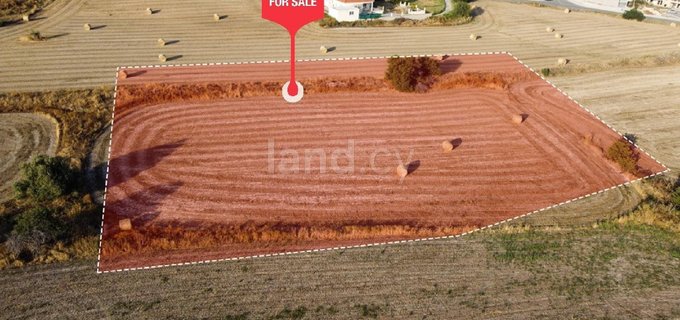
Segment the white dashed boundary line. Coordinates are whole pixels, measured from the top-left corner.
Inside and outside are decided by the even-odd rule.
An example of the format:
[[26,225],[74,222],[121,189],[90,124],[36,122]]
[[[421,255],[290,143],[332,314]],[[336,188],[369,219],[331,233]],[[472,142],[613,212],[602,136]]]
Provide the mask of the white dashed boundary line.
[[[607,123],[587,108],[563,91],[511,53],[503,51],[497,52],[484,52],[449,54],[409,55],[399,56],[403,57],[463,56],[478,55],[509,55],[526,68],[538,76],[616,133],[655,161],[665,169],[660,172],[656,173],[588,194],[583,195],[569,200],[497,222],[456,235],[442,236],[405,240],[400,240],[357,245],[295,251],[228,258],[206,260],[119,269],[102,271],[100,267],[104,222],[109,173],[109,169],[115,114],[115,110],[119,70],[130,69],[160,68],[169,67],[217,66],[226,65],[257,64],[289,63],[289,60],[279,60],[239,62],[183,64],[126,66],[116,68],[116,70],[111,127],[106,174],[104,196],[102,212],[96,273],[100,274],[129,271],[155,269],[165,267],[187,266],[218,262],[234,261],[258,258],[282,256],[361,248],[447,239],[456,239],[472,233],[499,226],[508,222],[561,206],[646,179],[669,172],[670,169]],[[376,59],[385,59],[395,56],[375,56],[373,57],[360,57],[338,58],[306,59],[296,60],[300,62],[333,61],[369,60]]]

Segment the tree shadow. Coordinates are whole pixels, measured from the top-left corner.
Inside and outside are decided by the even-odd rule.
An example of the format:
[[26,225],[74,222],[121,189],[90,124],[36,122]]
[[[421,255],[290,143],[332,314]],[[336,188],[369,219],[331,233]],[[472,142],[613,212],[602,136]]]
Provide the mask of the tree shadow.
[[470,13],[472,17],[476,17],[481,15],[486,11],[483,8],[479,7],[474,7],[476,8],[472,9]]
[[127,71],[127,76],[128,78],[131,77],[139,76],[144,74],[148,71],[144,70],[138,70],[133,72]]
[[184,144],[186,140],[181,140],[176,142],[167,144],[160,145],[142,150],[138,150],[116,158],[109,160],[109,173],[108,188],[114,187],[130,179],[135,177],[141,173],[152,168],[162,160],[173,153]]
[[177,191],[184,184],[180,181],[175,181],[170,183],[156,185],[133,193],[123,199],[111,203],[107,205],[106,225],[110,228],[118,229],[118,221],[121,219],[130,219],[133,225],[133,229],[145,227],[160,215],[159,207],[162,202]]
[[444,56],[443,58],[442,56],[442,60],[440,63],[440,69],[443,75],[444,74],[450,73],[454,72],[459,69],[463,62],[458,59],[452,59],[448,56]]

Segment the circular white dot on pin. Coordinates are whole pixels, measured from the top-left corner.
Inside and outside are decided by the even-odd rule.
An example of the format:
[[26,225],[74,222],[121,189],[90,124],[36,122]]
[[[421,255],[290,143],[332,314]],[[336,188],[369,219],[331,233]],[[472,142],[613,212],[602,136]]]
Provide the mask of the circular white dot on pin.
[[301,83],[297,81],[295,82],[298,88],[298,90],[297,95],[293,96],[292,96],[288,93],[288,89],[290,82],[291,81],[287,81],[283,86],[282,91],[282,95],[285,100],[290,103],[296,103],[302,100],[302,99],[304,95],[304,89]]

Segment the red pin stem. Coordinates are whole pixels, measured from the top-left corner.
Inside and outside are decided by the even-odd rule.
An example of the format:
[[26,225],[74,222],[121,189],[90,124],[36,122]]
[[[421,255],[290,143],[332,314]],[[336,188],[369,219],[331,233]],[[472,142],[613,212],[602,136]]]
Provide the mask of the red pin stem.
[[288,30],[290,37],[290,80],[284,86],[282,93],[283,97],[289,102],[297,102],[301,100],[304,90],[299,82],[296,81],[295,66],[296,62],[295,47],[295,37],[298,30],[308,23],[322,19],[324,15],[323,0],[262,0],[262,18],[276,23],[282,26]]
[[298,87],[296,83],[295,73],[296,69],[295,70],[296,60],[295,46],[296,42],[295,40],[296,32],[290,32],[290,78],[288,90],[288,94],[291,96],[296,96],[298,93]]

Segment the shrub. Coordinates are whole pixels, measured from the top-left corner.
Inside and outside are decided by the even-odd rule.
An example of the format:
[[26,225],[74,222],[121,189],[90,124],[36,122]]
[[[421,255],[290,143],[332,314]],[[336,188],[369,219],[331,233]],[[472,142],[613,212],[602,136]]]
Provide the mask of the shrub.
[[5,249],[10,253],[14,255],[20,260],[27,262],[33,260],[34,256],[43,249],[43,246],[46,242],[46,236],[41,232],[35,232],[25,235],[20,235],[16,232],[11,234],[5,242],[4,245]]
[[643,21],[645,19],[645,15],[640,11],[634,8],[635,9],[628,10],[624,12],[622,16],[624,19],[631,20]]
[[58,239],[63,236],[65,229],[65,225],[61,218],[56,216],[55,211],[47,208],[39,207],[26,211],[18,216],[14,230],[19,236],[30,236],[38,234],[44,235],[46,241],[50,241]]
[[26,40],[31,41],[42,41],[47,39],[38,31],[32,30],[25,36],[24,37]]
[[323,20],[322,18],[319,22],[319,24],[321,27],[330,28],[338,27],[340,23],[334,18],[330,16],[327,14],[325,14]]
[[632,145],[624,139],[622,138],[612,144],[608,149],[606,155],[607,159],[611,160],[617,163],[623,171],[635,174],[637,173],[637,163],[639,156]]
[[670,201],[673,206],[677,209],[680,210],[680,177],[678,177],[678,179],[674,185],[673,190],[670,195]]
[[0,3],[0,17],[6,17],[21,14],[35,14],[39,9],[44,7],[48,4],[54,0],[2,0]]
[[551,70],[550,68],[542,68],[540,71],[543,76],[546,77],[550,76]]
[[434,81],[434,77],[441,75],[438,62],[430,57],[408,57],[404,58],[398,57],[388,59],[388,66],[385,77],[394,87],[397,91],[408,92],[418,91],[420,92],[427,91]]
[[21,168],[21,179],[14,184],[17,199],[27,199],[38,202],[41,202],[53,200],[70,192],[74,189],[76,172],[71,166],[68,159],[63,157],[51,157],[42,155],[35,158],[33,161],[23,164]]

